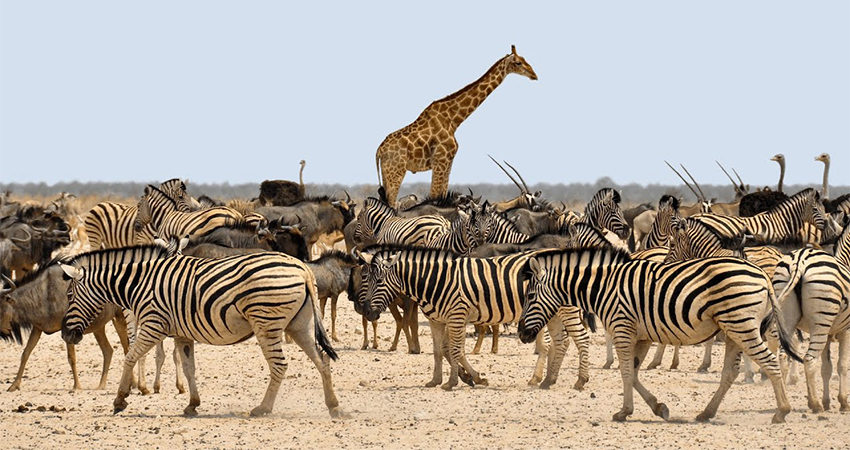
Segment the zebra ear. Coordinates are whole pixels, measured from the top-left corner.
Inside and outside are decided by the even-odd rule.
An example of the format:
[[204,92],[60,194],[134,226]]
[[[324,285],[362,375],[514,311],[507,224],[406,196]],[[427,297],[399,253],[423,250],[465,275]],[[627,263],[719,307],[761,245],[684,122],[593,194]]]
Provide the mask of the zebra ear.
[[543,269],[540,266],[539,261],[535,258],[531,258],[529,261],[529,267],[534,277],[538,279],[542,278],[543,273]]
[[400,256],[400,253],[396,253],[383,261],[383,263],[386,267],[390,267],[395,264],[398,260]]
[[79,282],[83,277],[82,272],[78,269],[70,265],[60,264],[60,266],[65,274],[66,279],[73,279]]
[[371,264],[373,255],[366,253],[361,252],[356,248],[352,248],[352,256],[360,263],[367,264]]
[[190,237],[186,236],[181,239],[180,239],[177,252],[181,254],[184,249],[188,246],[189,240],[189,238]]

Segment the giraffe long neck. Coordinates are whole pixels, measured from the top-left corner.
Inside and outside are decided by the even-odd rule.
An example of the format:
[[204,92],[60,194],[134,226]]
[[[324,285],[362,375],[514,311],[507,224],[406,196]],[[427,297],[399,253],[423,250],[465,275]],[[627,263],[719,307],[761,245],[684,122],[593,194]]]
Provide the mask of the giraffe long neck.
[[484,101],[504,80],[508,73],[506,59],[504,58],[495,63],[482,77],[453,94],[434,103],[440,106],[437,109],[447,115],[453,130],[455,129],[479,107]]

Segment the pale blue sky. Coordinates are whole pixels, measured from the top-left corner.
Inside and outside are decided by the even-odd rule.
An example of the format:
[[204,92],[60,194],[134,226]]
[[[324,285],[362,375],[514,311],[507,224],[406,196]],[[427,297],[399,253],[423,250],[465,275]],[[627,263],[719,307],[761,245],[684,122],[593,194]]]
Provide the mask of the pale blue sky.
[[[832,154],[831,184],[850,185],[850,1],[701,1],[516,2],[291,2],[177,1],[123,2],[119,1],[2,1],[0,9],[0,182],[138,181],[185,177],[195,182],[249,182],[272,178],[296,179],[299,159],[307,159],[307,182],[376,183],[375,150],[387,134],[411,122],[430,103],[474,81],[515,44],[540,77],[536,82],[512,74],[458,130],[459,150],[450,179],[454,182],[507,181],[485,155],[514,162],[529,182],[591,182],[606,175],[620,183],[678,183],[662,161],[683,162],[702,183],[726,183],[714,159],[736,168],[749,184],[775,184],[779,168],[767,159],[781,151],[789,161],[786,183],[820,183],[823,166],[812,159],[824,150]],[[428,181],[431,173],[408,175],[405,181]]]

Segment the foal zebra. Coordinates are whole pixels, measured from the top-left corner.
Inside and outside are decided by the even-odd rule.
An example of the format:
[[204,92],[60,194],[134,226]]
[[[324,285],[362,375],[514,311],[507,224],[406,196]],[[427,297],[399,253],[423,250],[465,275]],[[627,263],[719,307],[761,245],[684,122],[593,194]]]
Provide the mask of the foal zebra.
[[195,341],[215,345],[231,345],[256,336],[270,369],[270,382],[262,403],[251,411],[253,416],[270,414],[287,366],[282,350],[282,335],[285,330],[314,363],[321,374],[326,404],[332,417],[342,415],[333,389],[328,357],[337,358],[324,330],[318,309],[316,281],[312,272],[301,261],[279,253],[257,253],[214,260],[201,259],[179,255],[167,257],[167,249],[159,246],[142,246],[113,250],[104,250],[79,255],[62,267],[71,281],[69,289],[69,308],[62,323],[62,337],[67,343],[78,344],[84,330],[105,304],[112,303],[133,311],[139,326],[139,332],[126,357],[114,409],[116,413],[126,409],[133,368],[138,359],[167,336],[172,336],[183,352],[183,369],[189,383],[190,401],[183,414],[194,416],[200,400],[195,381],[193,348]]
[[709,258],[673,264],[662,264],[646,261],[631,261],[627,253],[607,248],[595,249],[541,251],[527,260],[531,275],[518,331],[522,342],[530,342],[561,306],[576,306],[598,315],[614,339],[624,386],[623,408],[613,416],[615,421],[624,421],[633,411],[633,387],[637,390],[655,414],[667,420],[669,416],[668,408],[649,392],[637,378],[638,369],[652,342],[687,345],[703,342],[721,330],[726,333],[726,354],[720,387],[697,420],[706,421],[715,416],[718,406],[737,375],[742,350],[764,368],[772,382],[778,406],[772,422],[781,423],[790,410],[777,358],[761,338],[760,325],[764,328],[772,316],[779,322],[780,341],[792,357],[787,332],[776,310],[776,302],[770,282],[759,268],[747,262],[732,258]]

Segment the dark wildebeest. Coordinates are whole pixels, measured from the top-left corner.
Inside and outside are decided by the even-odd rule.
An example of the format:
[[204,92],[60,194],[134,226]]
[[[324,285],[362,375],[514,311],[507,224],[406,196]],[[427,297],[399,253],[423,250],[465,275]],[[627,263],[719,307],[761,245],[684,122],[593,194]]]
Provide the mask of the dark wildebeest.
[[[38,270],[31,272],[16,285],[10,279],[5,279],[6,287],[0,287],[0,339],[13,342],[22,343],[22,330],[31,329],[29,338],[21,356],[21,363],[16,377],[7,391],[15,391],[19,389],[27,361],[43,333],[52,334],[61,329],[62,321],[69,305],[67,295],[69,281],[64,280],[64,273],[56,261],[51,261]],[[113,322],[125,353],[128,348],[127,326],[121,308],[110,304],[105,307],[84,333],[93,333],[103,355],[103,363],[102,374],[97,389],[105,389],[107,377],[113,353],[113,350],[106,336],[105,327],[108,322]],[[76,364],[75,345],[67,344],[67,357],[72,370],[75,390],[81,389]]]
[[276,221],[283,225],[290,225],[301,224],[301,231],[307,242],[308,249],[312,249],[319,240],[321,236],[338,232],[342,233],[345,226],[354,219],[355,204],[350,202],[350,196],[348,201],[334,200],[328,197],[306,198],[290,207],[259,207],[254,211],[263,215],[271,222]]
[[339,342],[336,332],[337,303],[339,294],[346,291],[348,285],[351,269],[358,264],[352,256],[337,250],[325,251],[318,259],[305,263],[314,273],[318,289],[318,297],[323,319],[325,314],[325,307],[329,297],[331,301],[331,337],[333,341]]
[[628,239],[628,247],[630,252],[634,252],[636,249],[636,240],[635,236],[636,230],[635,223],[635,219],[644,212],[654,210],[654,206],[649,203],[644,203],[634,207],[622,210],[623,216],[631,232]]
[[[396,323],[396,332],[389,351],[395,351],[402,331],[404,332],[408,345],[408,353],[413,354],[419,354],[421,350],[418,337],[418,305],[408,298],[402,296],[395,298],[388,308]],[[359,265],[352,268],[349,279],[347,290],[348,299],[353,302],[355,311],[362,316],[363,334],[363,343],[360,350],[368,349],[368,321],[365,316],[365,298],[366,290],[363,284],[364,277],[362,272],[364,265]],[[373,349],[378,349],[377,326],[377,321],[372,321],[373,335]]]

